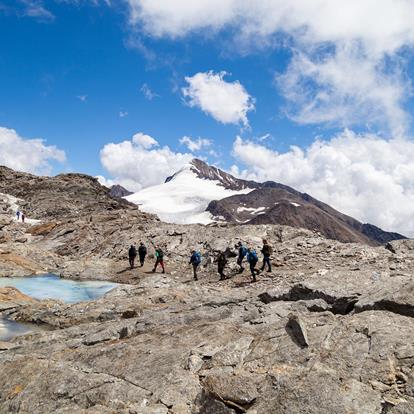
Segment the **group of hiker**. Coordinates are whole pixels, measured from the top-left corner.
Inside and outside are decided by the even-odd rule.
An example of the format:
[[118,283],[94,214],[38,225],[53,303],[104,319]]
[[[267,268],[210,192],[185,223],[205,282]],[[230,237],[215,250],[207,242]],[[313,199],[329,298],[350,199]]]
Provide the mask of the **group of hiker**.
[[[129,264],[132,271],[133,267],[134,269],[135,261],[137,255],[139,256],[140,266],[143,267],[145,262],[145,260],[147,253],[147,249],[143,242],[141,241],[137,251],[136,246],[131,245],[128,251]],[[165,273],[164,260],[164,253],[160,247],[155,247],[155,253],[156,261],[153,270],[154,273],[160,264],[163,273]]]
[[24,213],[19,211],[18,209],[16,212],[16,218],[18,222],[21,218],[22,223],[26,222],[25,221],[25,217]]
[[[270,258],[272,253],[272,249],[270,245],[266,239],[263,239],[263,246],[261,250],[263,257],[263,262],[260,272],[256,267],[259,260],[257,253],[253,248],[244,246],[242,242],[238,242],[238,244],[234,247],[238,250],[237,263],[239,267],[239,273],[242,273],[245,269],[243,263],[245,258],[249,266],[253,281],[256,281],[256,276],[265,269],[267,264],[267,272],[271,272],[271,263]],[[217,261],[218,265],[218,272],[220,276],[220,280],[226,279],[224,272],[225,267],[228,261],[225,253],[221,252],[218,257]]]
[[[267,272],[271,272],[271,262],[270,258],[272,253],[272,248],[266,239],[264,239],[261,251],[263,258],[262,266],[260,270],[256,268],[259,259],[256,250],[250,247],[246,247],[241,241],[234,246],[237,250],[237,264],[239,267],[239,273],[242,273],[245,269],[243,265],[245,259],[249,265],[250,272],[254,282],[258,279],[255,277],[267,267]],[[130,268],[133,269],[136,258],[138,254],[141,267],[144,265],[147,253],[147,249],[141,241],[138,251],[134,245],[130,246],[128,253]],[[193,269],[194,280],[198,280],[198,269],[202,261],[202,257],[200,252],[192,249],[189,263]],[[226,252],[220,252],[217,258],[218,272],[221,280],[224,280],[228,278],[224,273],[228,260],[227,249]],[[155,263],[152,272],[155,272],[160,264],[163,273],[165,273],[164,258],[164,252],[159,246],[155,246]]]

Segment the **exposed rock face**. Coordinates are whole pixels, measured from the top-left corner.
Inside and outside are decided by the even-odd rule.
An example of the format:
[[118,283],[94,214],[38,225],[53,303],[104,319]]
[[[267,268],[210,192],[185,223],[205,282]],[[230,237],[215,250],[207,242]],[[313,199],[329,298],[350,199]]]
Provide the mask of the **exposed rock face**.
[[406,238],[398,233],[386,232],[371,224],[363,224],[358,221],[335,210],[329,206],[305,194],[299,193],[292,189],[280,188],[267,183],[265,187],[259,188],[247,194],[236,195],[216,201],[212,201],[206,209],[214,216],[223,218],[226,222],[242,224],[280,224],[318,231],[326,237],[344,242],[357,242],[372,245],[384,244],[389,241]]
[[53,177],[41,177],[26,173],[17,172],[0,165],[0,192],[11,195],[20,199],[19,206],[28,218],[41,219],[58,219],[63,217],[95,214],[101,211],[136,209],[135,206],[122,199],[114,199],[109,195],[110,190],[99,184],[96,178],[82,174],[63,174]]
[[[43,413],[200,414],[278,413],[287,414],[412,413],[414,405],[414,346],[411,340],[414,334],[414,240],[391,241],[386,248],[329,240],[314,231],[279,225],[175,225],[162,223],[130,206],[113,200],[104,192],[101,201],[93,206],[92,195],[69,201],[53,190],[43,204],[60,208],[63,214],[58,218],[32,208],[42,221],[33,225],[13,222],[7,203],[0,204],[0,227],[3,237],[0,242],[0,275],[22,275],[38,272],[56,272],[66,277],[104,279],[125,283],[98,300],[70,305],[55,301],[26,301],[16,292],[7,292],[9,306],[0,315],[15,321],[34,324],[46,329],[0,343],[0,413]],[[239,240],[259,250],[263,238],[269,239],[273,248],[273,273],[260,273],[257,283],[251,283],[248,272],[238,273],[234,246]],[[146,266],[130,271],[126,257],[128,245],[143,240],[149,250]],[[188,259],[192,248],[202,251],[203,258],[198,282],[193,281]],[[162,246],[168,274],[152,274],[154,245]],[[219,282],[214,261],[218,251],[226,250],[229,261],[225,271],[229,279]],[[28,191],[28,197],[3,183],[1,192],[14,194],[30,205],[39,197]],[[76,214],[75,208],[85,211],[96,209],[94,214]],[[102,191],[91,184],[91,193]]]
[[120,185],[113,185],[112,187],[111,185],[110,191],[109,193],[111,197],[118,198],[122,198],[132,194],[134,194],[130,191],[129,191]]

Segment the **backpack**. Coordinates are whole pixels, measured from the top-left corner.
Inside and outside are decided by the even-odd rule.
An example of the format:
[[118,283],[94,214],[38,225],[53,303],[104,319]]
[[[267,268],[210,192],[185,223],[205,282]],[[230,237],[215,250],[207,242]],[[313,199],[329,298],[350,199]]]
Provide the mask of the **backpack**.
[[160,260],[162,260],[164,255],[163,251],[161,250],[163,249],[157,249],[156,254],[157,252],[157,258]]
[[258,261],[258,257],[256,251],[251,251],[248,256],[248,260],[250,264],[251,262],[256,263]]
[[247,252],[247,248],[245,246],[241,246],[239,249],[239,256],[244,257],[246,256]]
[[194,255],[194,263],[198,265],[201,263],[201,256],[200,252],[196,252]]
[[132,246],[131,248],[130,246],[128,253],[130,258],[131,257],[135,257],[137,255],[136,248]]
[[270,256],[272,253],[272,249],[270,245],[266,244],[267,245],[264,245],[262,249],[262,253],[266,256]]
[[218,257],[217,261],[219,266],[225,266],[226,262],[227,264],[227,259],[224,253],[221,253]]

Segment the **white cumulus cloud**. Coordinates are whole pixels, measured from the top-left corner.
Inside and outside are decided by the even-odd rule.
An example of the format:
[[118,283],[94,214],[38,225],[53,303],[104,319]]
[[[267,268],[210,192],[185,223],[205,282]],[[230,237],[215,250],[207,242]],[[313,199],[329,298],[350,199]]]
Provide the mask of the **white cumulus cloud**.
[[55,146],[46,146],[44,139],[26,139],[18,135],[15,130],[3,127],[0,127],[0,165],[4,165],[16,170],[38,174],[49,174],[52,169],[51,161],[65,162],[65,151],[59,149]]
[[141,24],[147,34],[158,37],[165,36],[175,38],[203,30],[211,32],[232,28],[244,38],[265,38],[283,32],[292,34],[309,42],[328,42],[332,41],[361,39],[374,51],[393,51],[402,45],[414,42],[414,4],[409,0],[366,0],[362,2],[358,0],[313,0],[292,0],[288,2],[284,0],[198,0],[190,3],[186,0],[156,0],[128,0],[130,11],[130,19],[132,23]]
[[408,122],[408,116],[402,108],[405,100],[410,94],[410,83],[401,77],[398,62],[393,62],[396,74],[384,76],[383,63],[379,60],[365,56],[357,44],[338,46],[335,52],[322,57],[314,57],[301,52],[296,53],[291,62],[286,73],[277,77],[278,86],[290,103],[288,115],[294,120],[302,124],[319,123],[338,124],[342,127],[357,125],[388,127],[394,136],[404,136]]
[[193,152],[202,150],[203,149],[211,146],[213,142],[210,140],[205,138],[201,138],[193,139],[192,138],[188,136],[183,136],[179,141],[181,144],[186,146],[189,150]]
[[287,152],[279,153],[254,142],[237,137],[233,145],[233,153],[236,159],[244,165],[244,169],[233,167],[232,172],[246,178],[260,181],[273,180],[291,186],[300,191],[305,192],[329,204],[340,211],[356,218],[363,222],[369,222],[390,231],[397,231],[407,235],[414,236],[414,142],[403,138],[384,140],[372,134],[358,135],[346,129],[344,132],[329,141],[317,140],[304,150],[294,146]]
[[101,179],[101,183],[116,183],[121,185],[131,191],[136,191],[149,186],[162,183],[167,178],[193,159],[193,155],[189,153],[178,153],[171,150],[168,146],[160,147],[159,143],[151,136],[141,133],[137,133],[131,139],[118,143],[108,143],[100,150],[100,159],[103,166],[111,177],[110,181]]
[[204,112],[211,116],[216,120],[224,124],[239,124],[248,125],[247,113],[254,109],[254,100],[248,93],[239,81],[228,82],[223,79],[227,72],[216,73],[210,71],[204,73],[200,72],[190,77],[186,77],[187,87],[182,88],[183,95],[186,99],[187,104],[192,107],[198,107]]
[[[404,54],[408,47],[414,47],[414,2],[410,0],[312,0],[199,0],[194,2],[162,0],[128,0],[130,12],[130,21],[148,36],[178,39],[191,34],[207,33],[209,38],[221,32],[233,33],[233,41],[227,47],[245,54],[252,49],[268,47],[286,47],[293,52],[293,58],[279,84],[282,92],[293,106],[290,116],[300,122],[319,123],[325,122],[348,126],[355,124],[378,123],[396,135],[405,133],[407,115],[404,110],[403,94],[409,95],[411,86],[404,74],[406,66]],[[356,105],[362,109],[360,114],[355,109]],[[383,119],[378,116],[382,110]]]

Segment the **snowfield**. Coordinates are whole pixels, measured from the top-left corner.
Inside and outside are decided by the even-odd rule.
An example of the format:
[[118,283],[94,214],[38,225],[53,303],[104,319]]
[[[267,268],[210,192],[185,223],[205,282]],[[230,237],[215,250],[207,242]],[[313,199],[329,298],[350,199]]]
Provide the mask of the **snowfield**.
[[[24,201],[11,195],[3,193],[0,193],[0,202],[5,204],[6,207],[8,211],[11,215],[14,221],[17,221],[16,212],[20,209],[19,206],[19,201]],[[32,219],[25,217],[25,223],[28,224],[36,224],[40,223],[40,220]]]
[[237,194],[245,194],[253,191],[250,188],[239,191],[228,190],[221,186],[219,181],[199,178],[191,169],[193,166],[189,164],[182,168],[179,172],[175,174],[171,180],[165,183],[144,189],[124,198],[129,201],[138,205],[141,211],[156,214],[162,220],[168,223],[185,224],[192,224],[196,223],[207,224],[215,221],[213,217],[210,213],[205,211],[209,203],[213,200],[219,200]]

